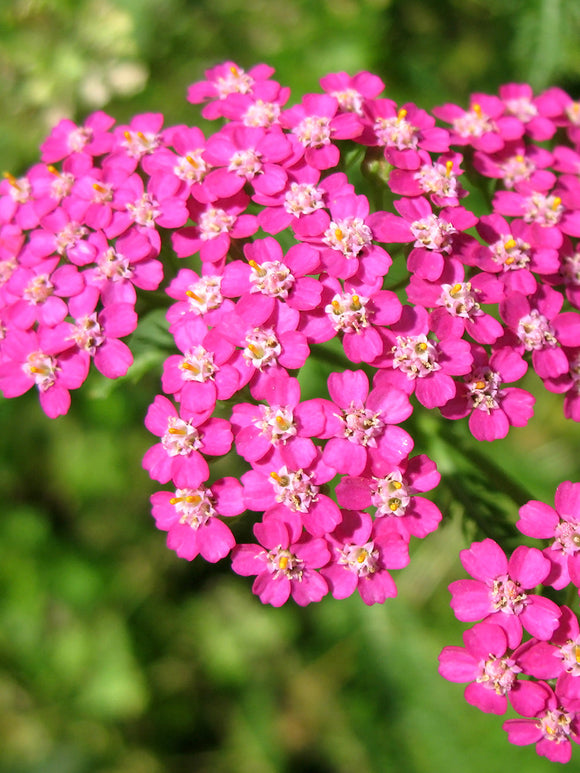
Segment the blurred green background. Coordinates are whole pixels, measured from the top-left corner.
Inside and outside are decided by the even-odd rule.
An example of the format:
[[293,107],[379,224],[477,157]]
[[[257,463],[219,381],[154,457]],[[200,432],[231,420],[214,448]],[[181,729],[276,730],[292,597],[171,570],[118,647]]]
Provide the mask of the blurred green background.
[[[446,481],[436,498],[446,515],[446,526],[414,548],[410,566],[398,574],[399,598],[369,609],[356,596],[340,603],[329,599],[305,609],[264,607],[250,593],[251,580],[233,576],[226,561],[218,566],[183,561],[167,550],[150,517],[149,496],[156,489],[139,465],[152,440],[142,423],[147,406],[159,389],[159,369],[109,390],[96,376],[74,399],[70,414],[52,422],[42,414],[34,394],[0,404],[0,773],[349,773],[354,770],[372,773],[498,773],[518,764],[533,773],[553,768],[530,749],[510,747],[497,719],[464,704],[462,686],[446,682],[437,675],[437,655],[445,644],[459,644],[463,627],[450,615],[447,584],[462,574],[456,554],[478,532],[464,525],[464,515],[493,519],[506,512],[514,523],[518,508],[529,496],[551,502],[558,482],[580,479],[580,434],[561,417],[561,399],[540,392],[536,415],[529,426],[490,446],[477,447],[477,459],[462,450],[466,428],[457,424],[441,438],[435,417],[419,416],[415,422],[416,450],[436,458]],[[446,101],[466,103],[471,90],[493,92],[503,82],[530,80],[537,90],[555,84],[580,97],[580,5],[574,0],[285,0],[5,0],[0,10],[0,167],[17,175],[38,160],[38,145],[60,116],[82,119],[91,110],[104,109],[123,123],[137,112],[164,111],[168,124],[199,122],[199,112],[185,101],[186,87],[212,65],[229,58],[246,68],[264,60],[275,67],[279,81],[292,87],[295,102],[327,72],[371,70],[384,78],[389,96],[428,108]],[[502,494],[510,477],[512,498]]]

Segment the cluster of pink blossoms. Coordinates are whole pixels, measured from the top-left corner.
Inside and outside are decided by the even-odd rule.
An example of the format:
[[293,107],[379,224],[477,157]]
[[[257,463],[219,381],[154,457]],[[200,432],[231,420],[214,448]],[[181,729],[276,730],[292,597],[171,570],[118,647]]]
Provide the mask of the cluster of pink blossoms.
[[[261,64],[247,72],[229,61],[189,88],[188,99],[222,125],[209,139],[195,126],[164,127],[163,114],[139,114],[125,127],[99,111],[80,126],[62,120],[42,145],[42,161],[21,178],[7,173],[0,187],[0,391],[13,398],[36,386],[43,410],[52,418],[68,412],[71,390],[81,387],[92,364],[109,379],[125,375],[133,360],[129,346],[121,340],[137,328],[136,291],[157,290],[163,279],[163,249],[171,249],[185,266],[167,280],[168,320],[176,351],[163,364],[162,391],[151,404],[144,423],[158,439],[142,461],[152,479],[169,488],[152,495],[154,519],[179,557],[215,562],[230,555],[235,573],[255,577],[253,590],[263,602],[279,607],[291,597],[299,604],[359,593],[367,605],[397,594],[391,571],[408,565],[410,537],[422,538],[437,528],[442,513],[422,494],[436,488],[440,476],[432,459],[413,453],[414,439],[400,426],[419,404],[451,420],[466,419],[474,439],[492,441],[529,422],[535,398],[517,384],[531,366],[548,390],[563,394],[565,416],[580,420],[580,104],[558,88],[535,96],[528,85],[508,84],[495,96],[474,93],[468,110],[449,104],[428,113],[409,102],[401,107],[381,95],[385,84],[371,73],[325,75],[322,94],[307,94],[300,104],[288,108],[289,90],[272,79],[273,69]],[[441,672],[458,681],[471,681],[467,699],[488,711],[504,711],[507,697],[526,719],[506,723],[514,743],[538,742],[538,752],[563,761],[577,735],[576,673],[562,647],[580,647],[578,622],[571,611],[524,592],[542,582],[558,589],[579,581],[575,484],[561,484],[575,508],[528,504],[522,511],[522,532],[555,541],[545,552],[520,546],[509,560],[492,540],[475,543],[462,557],[476,579],[452,584],[453,606],[462,621],[485,620],[466,634],[466,648],[445,648]],[[328,396],[301,400],[301,368],[337,341],[346,367],[328,376]],[[356,190],[343,169],[358,145],[370,186],[394,197],[392,211],[372,211],[368,197]],[[474,171],[496,189],[488,213],[479,217],[463,206]],[[206,457],[222,457],[234,450],[247,466],[241,476],[214,478]],[[252,521],[256,542],[239,544],[233,533],[246,510],[262,514]],[[405,288],[388,283],[392,260],[406,263]],[[556,686],[517,679],[518,674],[557,680]],[[521,646],[522,628],[534,638]]]
[[[521,508],[517,527],[523,534],[550,542],[543,550],[520,545],[508,559],[498,544],[490,539],[474,543],[460,554],[464,569],[475,579],[458,580],[450,585],[451,605],[458,619],[465,622],[481,621],[464,634],[464,647],[450,646],[444,648],[440,656],[440,674],[450,681],[468,683],[465,692],[466,701],[485,712],[504,715],[509,704],[522,718],[505,720],[504,727],[511,742],[518,745],[536,744],[537,753],[555,762],[569,762],[572,751],[571,742],[580,743],[580,625],[577,617],[568,606],[558,606],[553,600],[528,592],[541,584],[560,590],[570,583],[580,589],[580,483],[563,482],[557,489],[554,508],[538,501],[530,501]],[[521,641],[525,631],[530,637]]]

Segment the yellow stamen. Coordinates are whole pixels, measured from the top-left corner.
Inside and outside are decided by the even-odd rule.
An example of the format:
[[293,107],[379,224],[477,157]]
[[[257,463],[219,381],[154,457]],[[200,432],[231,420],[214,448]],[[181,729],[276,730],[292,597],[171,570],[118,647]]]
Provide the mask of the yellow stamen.
[[30,372],[32,373],[41,374],[45,374],[46,372],[46,370],[42,368],[39,368],[35,366],[30,366]]
[[453,161],[449,160],[447,160],[445,165],[446,167],[446,175],[448,178],[451,174],[453,167]]
[[418,349],[422,351],[426,351],[428,347],[427,343],[423,342],[420,342],[417,346]]
[[391,485],[394,489],[398,490],[398,489],[402,488],[402,483],[398,481],[392,481]]
[[515,258],[513,257],[508,257],[505,262],[506,265],[511,265],[515,262]]
[[517,242],[512,238],[507,240],[504,244],[504,249],[508,250],[512,249],[517,246]]
[[361,308],[360,299],[358,295],[353,295],[352,298],[351,309],[354,310],[360,310]]
[[457,294],[461,291],[461,287],[462,287],[460,283],[456,283],[450,290],[450,294],[453,296]]
[[180,368],[182,369],[186,369],[196,374],[200,373],[200,369],[192,364],[184,361],[180,364]]
[[197,168],[199,164],[198,163],[196,159],[192,156],[187,154],[186,159],[193,167]]
[[58,169],[53,165],[48,165],[47,168],[48,172],[56,176],[60,176],[60,173]]
[[198,495],[189,495],[185,497],[185,501],[189,504],[197,504],[201,501],[201,497]]
[[92,187],[93,187],[93,189],[102,194],[106,194],[107,193],[107,189],[103,186],[98,183],[94,183]]
[[474,384],[475,388],[480,390],[484,389],[486,385],[485,382],[486,381],[479,381]]
[[398,111],[397,118],[400,121],[404,119],[407,116],[408,112],[406,109],[402,108]]
[[483,116],[482,115],[482,111],[481,107],[478,103],[474,103],[472,106],[472,111],[479,117]]
[[192,299],[201,303],[202,301],[203,300],[192,291],[188,289],[185,293],[188,297],[192,298]]
[[126,130],[124,133],[125,140],[126,139],[129,143],[132,139],[132,135],[130,131]]
[[393,512],[395,512],[399,508],[401,504],[401,500],[397,498],[394,498],[389,501],[389,509]]
[[235,66],[231,66],[230,68],[230,72],[236,77],[240,76],[239,75],[239,72],[237,68]]
[[186,434],[186,430],[181,428],[174,427],[170,427],[168,430],[169,434],[176,435],[184,435]]
[[146,138],[143,132],[139,131],[137,134],[138,138],[145,142]]
[[336,230],[335,228],[334,234],[337,240],[339,240],[339,241],[343,239],[344,235],[341,229],[337,228]]
[[361,564],[367,559],[368,555],[368,554],[363,548],[359,554],[357,558],[357,562]]
[[9,184],[14,187],[18,187],[17,180],[14,175],[9,172],[4,172],[3,174],[4,178],[8,180]]
[[289,559],[287,556],[281,556],[279,559],[279,568],[284,571],[285,571],[288,565]]
[[335,314],[339,314],[340,312],[340,304],[338,300],[333,300],[331,303],[332,306]]
[[576,645],[574,649],[575,658],[577,663],[580,664],[580,646],[578,645]]
[[561,198],[556,196],[557,197],[554,197],[552,205],[552,209],[555,210],[561,205],[562,200]]
[[255,344],[249,343],[247,347],[254,356],[259,357],[259,358],[263,356],[263,351],[258,347]]

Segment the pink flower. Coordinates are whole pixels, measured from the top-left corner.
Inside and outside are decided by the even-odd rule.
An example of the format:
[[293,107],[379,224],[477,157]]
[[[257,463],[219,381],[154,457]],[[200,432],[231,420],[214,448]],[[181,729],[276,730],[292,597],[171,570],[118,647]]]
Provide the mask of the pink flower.
[[225,557],[235,545],[235,539],[229,527],[219,518],[240,515],[245,510],[240,483],[232,477],[218,480],[208,486],[179,488],[174,493],[161,491],[151,495],[152,513],[158,528],[168,532],[167,545],[170,549],[175,550],[178,556],[191,561],[199,554],[207,561],[214,563]]
[[180,414],[167,398],[158,395],[150,406],[144,424],[150,432],[160,437],[160,442],[149,449],[144,455],[143,466],[154,480],[164,484],[172,479],[179,488],[196,488],[209,478],[209,468],[202,453],[217,456],[225,454],[231,449],[232,435],[229,422],[219,418],[208,418],[208,414],[196,414],[182,408]]
[[314,538],[307,534],[302,534],[302,526],[294,521],[272,518],[263,523],[257,523],[254,527],[254,532],[261,545],[245,544],[236,546],[232,555],[232,570],[238,574],[245,576],[257,575],[251,590],[263,601],[275,607],[281,606],[291,597],[301,606],[320,600],[328,593],[328,586],[325,580],[317,570],[324,566],[332,559],[326,541],[321,538]]
[[399,533],[384,522],[373,522],[368,514],[343,509],[341,522],[329,538],[332,555],[331,563],[321,569],[321,574],[328,582],[330,591],[334,598],[341,599],[348,597],[357,589],[365,604],[384,603],[387,598],[395,597],[397,593],[396,585],[388,570],[403,568],[409,564],[408,543]]
[[543,551],[552,567],[544,582],[557,589],[561,589],[567,586],[571,580],[580,589],[580,484],[567,481],[560,484],[556,490],[554,507],[533,499],[520,508],[517,528],[524,534],[538,539],[551,540],[551,544]]
[[468,682],[465,692],[465,700],[486,713],[503,714],[507,711],[508,699],[519,714],[532,715],[543,708],[546,696],[545,685],[518,679],[518,675],[526,673],[520,656],[526,645],[516,648],[509,646],[507,634],[502,627],[490,622],[481,622],[463,634],[465,647],[446,646],[439,655],[439,674],[450,681],[463,683]]
[[545,580],[550,570],[550,563],[539,550],[521,545],[514,551],[509,561],[497,543],[490,539],[473,543],[471,547],[460,552],[461,561],[464,567],[475,579],[454,581],[449,587],[452,597],[451,605],[457,618],[462,621],[473,622],[484,619],[499,625],[505,630],[511,647],[517,646],[521,639],[522,626],[534,637],[544,640],[548,640],[558,624],[560,611],[556,604],[543,596],[526,594],[526,590],[534,588]]

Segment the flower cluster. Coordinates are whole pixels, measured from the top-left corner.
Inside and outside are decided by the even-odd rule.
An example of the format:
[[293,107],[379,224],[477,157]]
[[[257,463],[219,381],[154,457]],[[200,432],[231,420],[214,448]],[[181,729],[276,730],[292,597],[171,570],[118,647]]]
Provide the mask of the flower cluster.
[[[92,364],[109,379],[125,375],[133,360],[129,345],[120,340],[137,329],[136,293],[160,287],[169,250],[184,267],[166,276],[167,319],[174,348],[163,365],[162,391],[151,404],[144,424],[157,439],[142,461],[152,479],[169,488],[152,495],[153,516],[179,557],[215,562],[230,556],[235,573],[254,577],[253,590],[264,603],[280,606],[291,597],[299,604],[359,593],[366,604],[380,603],[397,594],[391,571],[407,566],[411,536],[423,538],[438,527],[442,512],[423,494],[436,488],[440,478],[435,462],[414,450],[414,438],[402,426],[419,404],[449,420],[465,419],[475,440],[492,442],[529,423],[535,398],[518,384],[531,367],[549,391],[563,394],[565,416],[580,420],[580,106],[558,88],[534,95],[528,85],[508,84],[497,95],[473,94],[468,111],[450,103],[429,112],[381,96],[385,84],[371,73],[325,75],[321,94],[306,94],[300,103],[288,108],[289,92],[264,64],[247,71],[226,61],[189,88],[187,99],[221,127],[208,139],[196,126],[165,127],[163,114],[140,114],[124,127],[100,111],[80,125],[62,120],[42,145],[42,162],[18,178],[7,172],[0,186],[0,391],[14,398],[36,385],[43,410],[52,418],[68,412],[71,390],[82,386]],[[447,678],[470,682],[467,699],[487,711],[504,711],[507,699],[527,719],[507,722],[510,739],[519,744],[537,740],[539,753],[564,760],[576,735],[575,671],[568,669],[561,643],[579,637],[572,613],[526,591],[543,582],[557,589],[580,582],[576,556],[576,484],[563,484],[555,510],[534,502],[522,508],[522,532],[554,541],[544,552],[520,546],[509,561],[495,542],[484,540],[463,553],[464,564],[476,579],[452,584],[454,610],[462,621],[484,620],[466,634],[466,648],[445,648],[440,669]],[[304,399],[307,367],[313,360],[342,363],[327,375],[327,394]],[[490,192],[489,211],[479,216],[464,205],[475,176]],[[211,459],[237,453],[238,477],[212,475]],[[363,173],[358,191],[346,173],[357,166]],[[256,542],[238,540],[249,520]],[[393,200],[387,210],[370,207],[380,198]],[[533,638],[521,645],[523,629]]]
[[[548,541],[548,546],[542,549],[520,545],[508,559],[497,543],[490,539],[475,543],[461,553],[462,565],[474,579],[459,580],[450,584],[451,604],[458,619],[467,622],[481,621],[463,635],[465,647],[446,646],[440,654],[440,674],[450,681],[468,683],[465,692],[466,701],[485,712],[504,714],[509,704],[522,718],[505,720],[504,727],[511,742],[518,745],[536,744],[537,753],[553,761],[568,762],[571,757],[571,742],[580,743],[580,624],[576,615],[568,606],[559,606],[548,598],[529,592],[540,584],[560,590],[571,584],[576,592],[580,585],[580,574],[577,569],[580,546],[580,483],[563,482],[557,489],[554,508],[538,501],[530,501],[521,508],[517,527],[523,534]],[[530,636],[522,641],[524,632]]]

